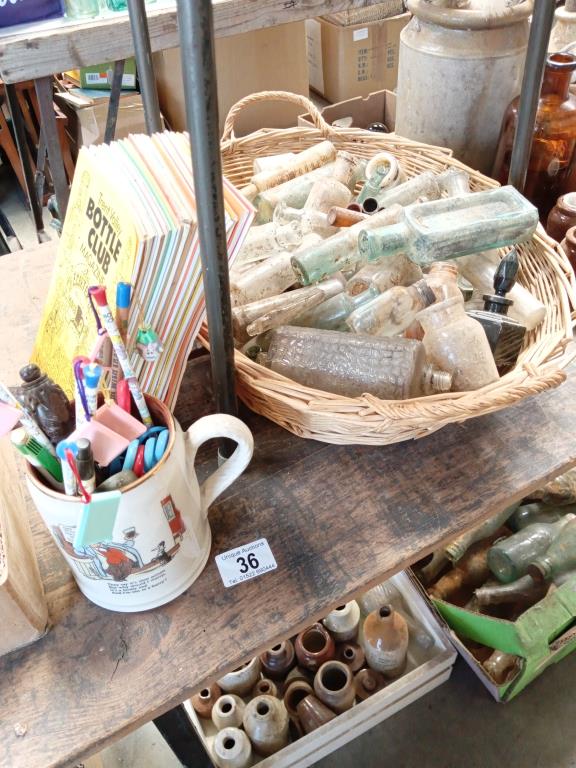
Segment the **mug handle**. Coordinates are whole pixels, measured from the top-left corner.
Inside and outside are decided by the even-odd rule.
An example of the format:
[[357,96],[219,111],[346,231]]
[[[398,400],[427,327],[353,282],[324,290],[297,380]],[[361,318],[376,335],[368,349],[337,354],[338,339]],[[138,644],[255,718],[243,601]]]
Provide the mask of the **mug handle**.
[[253,452],[254,443],[252,433],[244,423],[237,418],[226,414],[213,414],[201,418],[190,426],[187,431],[188,444],[187,449],[188,459],[193,466],[197,452],[201,445],[208,440],[221,437],[233,439],[238,445],[232,455],[206,479],[200,487],[201,509],[206,517],[208,509],[213,502],[244,470],[250,462]]

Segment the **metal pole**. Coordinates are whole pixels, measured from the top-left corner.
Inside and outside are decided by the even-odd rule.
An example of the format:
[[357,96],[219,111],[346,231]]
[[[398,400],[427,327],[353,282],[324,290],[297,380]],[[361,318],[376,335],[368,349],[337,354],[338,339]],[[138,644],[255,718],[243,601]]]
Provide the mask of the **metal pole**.
[[219,139],[219,127],[211,0],[177,0],[187,124],[190,137],[200,245],[208,325],[210,334],[212,377],[213,388],[218,411],[234,415],[237,411],[234,374],[234,349],[233,344],[226,235]]
[[553,22],[556,0],[535,0],[519,104],[518,119],[514,143],[512,151],[508,183],[514,186],[518,191],[523,192],[526,179],[532,143],[534,127],[547,53],[547,49]]
[[144,108],[147,130],[149,134],[162,131],[162,124],[152,60],[152,55],[148,30],[148,26],[144,0],[128,0],[128,7],[141,94]]
[[125,61],[124,59],[115,61],[111,86],[105,131],[103,142],[109,144],[113,141],[115,133],[120,101]]

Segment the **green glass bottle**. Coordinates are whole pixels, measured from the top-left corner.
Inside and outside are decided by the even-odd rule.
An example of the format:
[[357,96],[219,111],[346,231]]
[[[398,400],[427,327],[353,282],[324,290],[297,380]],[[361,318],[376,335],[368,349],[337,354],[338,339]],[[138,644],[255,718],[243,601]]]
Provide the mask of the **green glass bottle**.
[[548,580],[554,579],[563,574],[576,569],[576,515],[567,515],[564,519],[571,518],[558,535],[544,554],[538,557],[530,564],[528,571],[533,577]]
[[122,11],[127,10],[127,0],[106,0],[109,10],[114,11]]
[[488,566],[493,575],[500,581],[504,583],[509,583],[518,579],[527,573],[528,565],[539,562],[538,558],[546,554],[549,547],[569,521],[576,519],[576,515],[570,514],[555,523],[538,523],[530,525],[517,533],[495,544],[488,553]]

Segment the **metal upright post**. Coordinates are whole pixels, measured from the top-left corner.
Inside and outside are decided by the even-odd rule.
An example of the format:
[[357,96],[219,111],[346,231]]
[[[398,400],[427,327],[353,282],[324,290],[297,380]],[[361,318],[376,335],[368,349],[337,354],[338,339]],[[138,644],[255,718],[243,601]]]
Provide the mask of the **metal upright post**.
[[510,164],[508,183],[514,186],[518,191],[523,192],[526,179],[532,143],[534,127],[547,53],[548,45],[554,17],[555,5],[555,0],[535,0],[519,104],[518,119]]
[[128,8],[135,51],[136,63],[146,122],[147,130],[149,134],[162,131],[162,122],[152,61],[152,55],[148,30],[148,25],[144,0],[128,0]]
[[234,360],[227,249],[219,139],[219,129],[213,31],[212,0],[177,0],[187,124],[190,138],[197,209],[199,237],[207,315],[211,349],[212,381],[217,408],[221,412],[235,415],[237,410],[234,375]]

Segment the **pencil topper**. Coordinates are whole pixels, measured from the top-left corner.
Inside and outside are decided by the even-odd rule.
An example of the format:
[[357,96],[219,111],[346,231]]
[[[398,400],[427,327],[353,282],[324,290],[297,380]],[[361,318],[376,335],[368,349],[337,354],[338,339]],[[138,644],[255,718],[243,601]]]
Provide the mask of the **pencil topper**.
[[153,362],[157,360],[163,351],[163,345],[156,332],[152,329],[150,325],[146,324],[139,328],[136,340],[136,349],[144,360],[148,362]]

